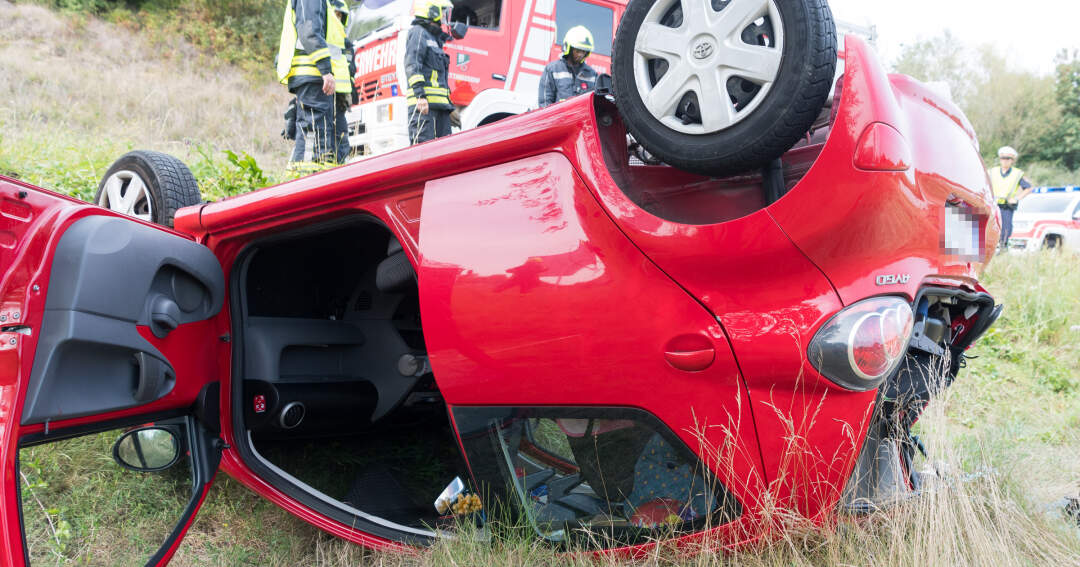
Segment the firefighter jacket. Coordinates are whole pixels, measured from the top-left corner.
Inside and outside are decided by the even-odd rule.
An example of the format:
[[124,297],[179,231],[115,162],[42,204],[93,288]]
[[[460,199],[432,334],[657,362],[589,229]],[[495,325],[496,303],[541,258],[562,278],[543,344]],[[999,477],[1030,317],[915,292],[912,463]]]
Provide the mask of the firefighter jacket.
[[408,87],[407,102],[408,106],[414,106],[419,98],[426,98],[431,109],[452,110],[454,107],[450,100],[450,92],[448,84],[449,55],[441,48],[448,36],[440,31],[437,35],[432,33],[423,19],[415,19],[408,33],[406,41],[405,66]]
[[335,92],[350,95],[353,87],[345,54],[345,27],[335,14],[333,5],[326,0],[287,0],[285,10],[276,67],[278,79],[292,90],[298,85],[311,82],[321,82],[323,75],[333,73],[335,80]]
[[539,106],[544,107],[577,95],[593,91],[595,87],[597,74],[593,68],[584,62],[576,66],[569,64],[566,57],[561,57],[546,66],[539,84]]

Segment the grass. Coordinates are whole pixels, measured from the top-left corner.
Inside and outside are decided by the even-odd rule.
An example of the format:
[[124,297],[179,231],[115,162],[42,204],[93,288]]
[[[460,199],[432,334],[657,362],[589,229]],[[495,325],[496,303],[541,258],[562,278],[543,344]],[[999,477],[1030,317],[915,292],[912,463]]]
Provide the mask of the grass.
[[[257,82],[241,69],[208,57],[184,40],[158,38],[157,42],[172,41],[168,50],[157,47],[136,31],[78,13],[54,13],[41,6],[26,4],[12,5],[0,0],[0,77],[0,173],[16,176],[33,184],[91,200],[102,175],[120,155],[133,149],[149,149],[175,154],[192,168],[205,198],[216,199],[281,181],[291,144],[279,138],[284,121],[282,115],[290,96],[271,76],[271,61],[264,61],[268,75]],[[238,157],[231,161],[228,150]]]
[[[947,395],[932,404],[918,426],[932,456],[918,465],[952,472],[922,497],[862,521],[842,521],[816,528],[796,516],[779,512],[776,519],[789,525],[784,536],[728,554],[709,552],[691,555],[664,548],[635,561],[556,554],[542,543],[523,536],[445,540],[418,555],[376,554],[330,537],[220,475],[172,565],[381,565],[385,566],[630,564],[703,566],[862,565],[1080,565],[1080,532],[1049,509],[1054,500],[1078,493],[1080,463],[1080,259],[1070,254],[999,255],[985,273],[982,281],[1007,311],[970,354],[975,355]],[[206,197],[219,198],[281,180],[290,145],[278,138],[287,93],[268,76],[256,79],[255,65],[237,66],[205,56],[212,39],[188,42],[166,16],[102,3],[107,20],[0,1],[0,172],[85,199],[92,198],[102,174],[117,157],[133,148],[172,152],[190,165]],[[23,502],[31,544],[42,564],[136,565],[163,535],[188,491],[179,466],[163,476],[131,474],[112,466],[109,450],[116,432],[23,450],[22,472],[35,497]],[[192,2],[194,15],[212,4]],[[162,31],[159,37],[147,37],[146,30]]]

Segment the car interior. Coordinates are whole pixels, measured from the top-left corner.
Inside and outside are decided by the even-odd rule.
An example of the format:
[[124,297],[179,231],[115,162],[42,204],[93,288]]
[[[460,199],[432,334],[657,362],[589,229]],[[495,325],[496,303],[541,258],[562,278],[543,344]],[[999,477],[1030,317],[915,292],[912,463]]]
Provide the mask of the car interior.
[[595,97],[600,128],[599,136],[603,150],[604,162],[609,173],[622,192],[634,203],[655,216],[674,222],[693,225],[722,223],[749,215],[777,201],[805,176],[821,152],[829,135],[834,114],[831,104],[825,107],[807,134],[783,155],[760,170],[727,177],[711,177],[688,172],[671,166],[654,164],[642,160],[639,153],[626,151],[626,129],[614,105],[599,97]]
[[358,511],[389,524],[391,529],[410,528],[422,531],[435,526],[438,517],[432,504],[447,482],[457,476],[465,477],[464,464],[449,423],[446,407],[433,379],[424,346],[415,273],[400,243],[382,223],[369,217],[358,217],[308,231],[276,237],[253,245],[244,256],[234,289],[241,318],[237,335],[244,349],[236,404],[242,404],[243,429],[249,435],[252,461],[274,473],[266,476],[283,480],[279,489],[313,495],[345,517]]

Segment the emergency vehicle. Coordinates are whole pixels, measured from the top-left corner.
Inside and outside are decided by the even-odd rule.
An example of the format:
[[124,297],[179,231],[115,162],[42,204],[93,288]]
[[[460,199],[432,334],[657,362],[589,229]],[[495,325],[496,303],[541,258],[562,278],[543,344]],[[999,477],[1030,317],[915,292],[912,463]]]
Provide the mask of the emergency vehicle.
[[1021,200],[1013,221],[1013,233],[1009,240],[1009,248],[1021,250],[1039,250],[1045,248],[1053,249],[1062,248],[1080,252],[1080,187],[1067,186],[1063,187],[1042,187],[1035,189],[1031,195]]
[[[626,0],[461,0],[454,2],[450,21],[466,23],[469,30],[465,38],[446,43],[445,48],[451,58],[449,76],[452,100],[460,112],[460,129],[468,129],[536,108],[539,82],[545,65],[561,55],[560,36],[573,26],[584,25],[593,35],[597,46],[587,61],[599,74],[609,73],[615,28],[625,8]],[[349,35],[355,46],[356,75],[354,79],[360,100],[349,113],[350,145],[362,154],[378,154],[408,146],[408,124],[404,69],[405,40],[413,17],[411,0],[365,0],[352,8]]]

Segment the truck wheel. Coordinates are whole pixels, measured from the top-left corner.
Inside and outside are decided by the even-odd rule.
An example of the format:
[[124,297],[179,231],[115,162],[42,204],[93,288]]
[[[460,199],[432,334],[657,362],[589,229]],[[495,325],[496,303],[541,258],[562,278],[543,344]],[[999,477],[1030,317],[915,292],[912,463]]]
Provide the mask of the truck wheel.
[[803,136],[821,112],[831,87],[836,65],[836,32],[826,0],[630,0],[616,34],[613,62],[613,77],[618,108],[631,133],[649,152],[672,166],[708,175],[728,175],[758,168],[783,154]]
[[147,221],[171,227],[175,213],[180,208],[201,203],[202,199],[194,177],[186,165],[175,157],[163,153],[139,150],[127,153],[113,163],[104,176],[95,195],[95,203],[102,207]]

